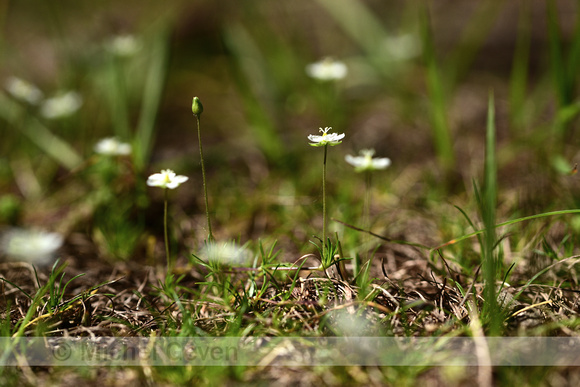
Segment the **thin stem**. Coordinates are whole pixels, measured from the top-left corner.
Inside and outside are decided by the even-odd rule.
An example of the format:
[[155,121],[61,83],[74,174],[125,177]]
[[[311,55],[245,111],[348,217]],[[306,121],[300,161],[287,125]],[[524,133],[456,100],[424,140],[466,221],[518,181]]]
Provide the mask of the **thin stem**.
[[166,187],[164,190],[164,233],[165,247],[167,266],[167,271],[169,274],[172,268],[172,264],[170,260],[169,248],[168,229],[167,223],[168,213],[168,190]]
[[365,171],[365,187],[364,212],[364,218],[363,220],[366,227],[370,230],[370,216],[371,198],[372,180],[370,171]]
[[[371,202],[371,198],[372,180],[371,171],[365,171],[365,192],[363,221],[364,227],[371,231],[371,221],[370,214]],[[370,241],[370,235],[366,234],[364,237],[364,246]],[[368,249],[367,251],[367,261],[368,259]]]
[[326,169],[327,151],[328,145],[325,145],[324,148],[323,171],[322,182],[323,208],[323,229],[322,252],[323,260],[324,258],[326,239]]
[[203,184],[205,205],[206,209],[206,215],[207,219],[209,236],[208,237],[209,241],[214,241],[211,224],[209,212],[208,196],[207,191],[206,178],[204,162],[202,146],[200,124],[200,115],[196,114],[197,123],[198,139],[199,143],[200,157],[202,173]]

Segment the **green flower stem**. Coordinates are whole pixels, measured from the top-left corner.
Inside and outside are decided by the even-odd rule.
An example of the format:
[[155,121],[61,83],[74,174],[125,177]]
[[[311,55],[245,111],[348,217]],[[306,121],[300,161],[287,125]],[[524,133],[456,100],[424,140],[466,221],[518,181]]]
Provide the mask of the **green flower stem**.
[[364,210],[364,214],[365,220],[364,218],[365,225],[369,227],[368,228],[370,231],[370,214],[371,200],[372,178],[371,171],[365,171],[365,191]]
[[325,248],[326,240],[326,167],[327,155],[328,143],[324,147],[323,171],[322,181],[323,209],[323,229],[322,252],[322,257],[324,261]]
[[[365,192],[363,220],[364,227],[369,230],[371,230],[371,219],[370,215],[371,205],[371,199],[372,193],[371,195],[372,185],[372,172],[367,170],[365,173]],[[367,244],[367,242],[370,242],[370,235],[366,234],[364,237],[364,244]],[[368,249],[367,251],[367,260],[368,258]]]
[[167,271],[169,274],[172,269],[172,263],[170,259],[169,249],[168,228],[167,224],[168,224],[167,220],[168,216],[168,190],[166,187],[164,190],[164,233],[165,247],[167,266]]
[[203,184],[205,205],[206,209],[206,215],[207,219],[209,236],[208,237],[209,241],[214,241],[211,224],[209,212],[208,196],[207,191],[206,179],[204,162],[202,144],[201,138],[200,121],[200,114],[195,114],[197,121],[198,140],[199,142],[200,157],[202,173]]

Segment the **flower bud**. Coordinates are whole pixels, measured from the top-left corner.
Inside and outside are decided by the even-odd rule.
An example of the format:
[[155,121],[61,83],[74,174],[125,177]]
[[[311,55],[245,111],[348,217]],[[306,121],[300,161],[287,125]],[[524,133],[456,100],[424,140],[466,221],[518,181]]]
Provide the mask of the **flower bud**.
[[192,113],[197,116],[199,117],[203,111],[203,106],[199,98],[198,97],[194,97],[192,103]]

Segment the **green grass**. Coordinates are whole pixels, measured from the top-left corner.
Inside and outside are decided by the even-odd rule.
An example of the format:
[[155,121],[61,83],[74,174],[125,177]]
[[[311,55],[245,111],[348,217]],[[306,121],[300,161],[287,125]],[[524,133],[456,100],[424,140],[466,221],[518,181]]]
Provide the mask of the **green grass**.
[[[8,33],[0,38],[0,81],[12,74],[36,83],[49,96],[68,89],[81,92],[84,105],[71,116],[55,121],[42,116],[41,108],[19,100],[4,89],[0,91],[0,235],[11,226],[49,229],[65,235],[58,262],[44,266],[3,260],[0,264],[0,334],[16,338],[32,336],[161,337],[314,337],[341,336],[450,337],[505,336],[577,336],[580,183],[575,172],[579,105],[577,99],[580,40],[580,20],[564,17],[572,2],[522,3],[491,1],[445,10],[436,5],[320,1],[292,3],[268,2],[252,5],[175,2],[170,9],[154,4],[49,6],[46,20],[40,20],[29,4],[0,5],[0,23]],[[541,378],[556,380],[575,374],[575,369],[547,367],[518,368],[313,366],[309,368],[238,366],[230,367],[147,367],[45,371],[24,366],[0,369],[0,385],[58,383],[70,371],[72,383],[106,383],[103,374],[127,383],[207,384],[268,383],[278,379],[307,384],[461,385],[474,379],[502,384],[545,385]],[[343,158],[367,147],[392,160],[390,168],[362,179]],[[344,62],[350,70],[346,78],[324,83],[307,77],[304,66],[329,55]],[[307,135],[332,125],[334,133],[346,133],[342,144],[324,155],[323,185],[320,180],[321,153],[310,148]],[[169,168],[190,178],[169,197],[145,184],[150,173]],[[135,33],[143,45],[133,57],[114,57],[103,44],[123,32]],[[95,142],[110,135],[132,144],[133,155],[114,157],[92,154]],[[139,7],[134,20],[95,26],[81,21],[127,15],[125,7]],[[190,100],[196,95],[204,102],[203,125],[191,115]],[[415,53],[391,46],[401,35],[422,46]],[[26,33],[28,43],[47,51],[38,57],[19,37]]]

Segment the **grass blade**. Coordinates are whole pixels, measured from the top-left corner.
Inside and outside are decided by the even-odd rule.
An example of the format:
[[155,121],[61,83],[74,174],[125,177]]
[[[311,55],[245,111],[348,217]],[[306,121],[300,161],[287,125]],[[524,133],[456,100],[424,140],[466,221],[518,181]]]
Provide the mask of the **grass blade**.
[[278,98],[272,86],[273,80],[267,65],[268,60],[261,51],[259,46],[254,40],[249,31],[241,25],[234,24],[227,27],[224,32],[225,43],[234,56],[236,63],[236,79],[240,92],[243,96],[249,123],[259,147],[270,162],[279,163],[284,152],[284,145],[276,128],[275,120],[277,113],[272,101]]
[[523,126],[524,114],[524,105],[525,105],[528,76],[529,57],[531,41],[531,16],[530,7],[527,2],[522,2],[519,15],[518,30],[518,35],[514,54],[509,86],[509,92],[511,123],[513,127],[520,128]]
[[167,64],[169,48],[169,35],[170,29],[168,25],[164,25],[154,38],[151,57],[152,61],[150,65],[145,86],[143,99],[135,141],[135,163],[138,170],[142,170],[147,162],[152,148],[154,128],[156,119],[160,104],[166,77]]
[[120,58],[115,57],[112,53],[109,58],[108,69],[108,80],[106,89],[107,95],[106,95],[112,120],[112,124],[114,132],[119,139],[126,141],[130,139],[130,126],[128,102],[127,88],[123,73],[123,64]]
[[474,15],[470,18],[461,34],[460,39],[446,63],[446,68],[450,68],[447,86],[452,89],[467,72],[470,66],[476,58],[479,50],[484,44],[490,35],[490,31],[495,24],[497,16],[503,8],[505,1],[501,0],[489,0],[485,2],[477,2],[482,5],[479,6]]
[[444,83],[436,59],[432,31],[427,8],[423,8],[421,16],[421,25],[422,39],[424,50],[424,62],[426,67],[427,85],[430,104],[430,109],[432,132],[436,152],[440,166],[445,171],[451,170],[455,165],[455,158],[449,125],[448,126],[447,113],[448,109],[444,92]]
[[557,8],[553,0],[549,0],[547,3],[547,18],[548,34],[549,56],[554,85],[560,108],[568,105],[570,101],[570,97],[567,80],[566,70],[564,62],[562,43],[560,32],[560,27],[557,12]]
[[497,199],[497,165],[495,151],[495,114],[493,93],[490,93],[488,105],[488,110],[486,134],[485,167],[484,177],[483,208],[483,212],[482,217],[485,230],[484,234],[483,257],[482,268],[485,281],[484,296],[485,294],[485,301],[484,314],[487,309],[490,317],[490,328],[489,332],[491,336],[496,336],[500,334],[502,325],[502,317],[499,310],[496,297],[496,280],[499,263],[494,253],[494,247],[496,243],[495,224],[495,215]]

